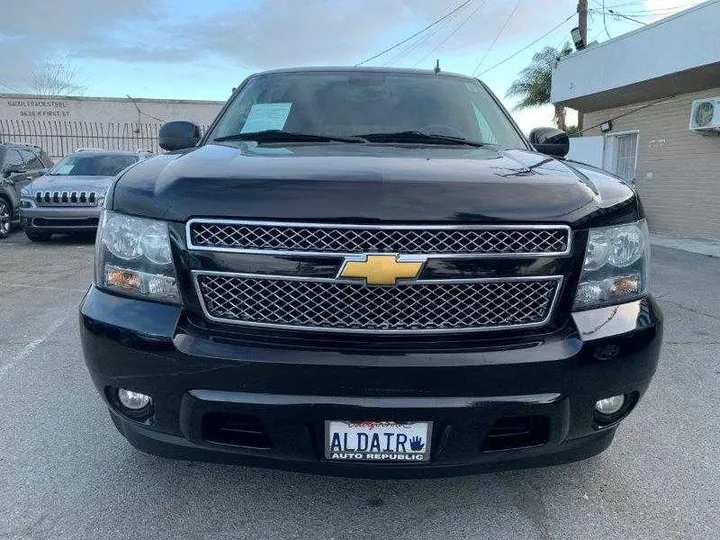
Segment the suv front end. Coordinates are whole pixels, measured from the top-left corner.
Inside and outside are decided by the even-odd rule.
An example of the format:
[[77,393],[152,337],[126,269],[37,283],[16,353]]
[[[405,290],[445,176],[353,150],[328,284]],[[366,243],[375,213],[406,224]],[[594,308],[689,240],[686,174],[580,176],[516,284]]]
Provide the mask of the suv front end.
[[[97,238],[95,279],[80,307],[81,336],[86,364],[118,430],[140,450],[175,458],[239,463],[348,476],[409,476],[449,475],[562,463],[594,456],[610,444],[620,422],[636,407],[656,370],[662,335],[662,316],[648,289],[649,241],[643,211],[636,194],[619,180],[591,168],[550,159],[529,150],[445,141],[419,144],[414,131],[401,143],[335,139],[322,142],[298,134],[272,132],[273,143],[215,142],[212,129],[197,149],[159,157],[123,173],[109,191]],[[352,99],[386,83],[383,99],[393,94],[392,77],[422,77],[421,84],[467,87],[478,83],[462,77],[390,70],[379,83],[377,71],[350,71]],[[273,141],[279,136],[300,138],[297,143]]]
[[[298,258],[291,275],[252,275],[223,270],[230,258],[250,260],[259,255],[232,248],[193,244],[193,227],[208,222],[168,223],[107,212],[98,239],[96,282],[83,302],[81,322],[85,355],[94,380],[110,406],[111,416],[122,433],[138,448],[170,457],[240,462],[338,474],[399,475],[451,474],[557,463],[588,457],[609,445],[619,422],[637,404],[655,370],[661,337],[661,318],[655,303],[647,295],[647,240],[643,221],[621,227],[571,231],[565,248],[531,260],[500,255],[474,260],[476,272],[506,263],[524,276],[448,280],[451,295],[483,294],[507,320],[533,317],[503,310],[538,309],[544,295],[521,301],[519,295],[539,294],[528,287],[517,289],[514,284],[554,283],[553,289],[537,324],[498,325],[498,315],[481,308],[473,317],[502,327],[467,328],[468,302],[440,317],[420,306],[402,305],[403,310],[420,309],[419,318],[378,306],[385,320],[372,319],[372,310],[347,318],[346,313],[333,313],[333,303],[343,309],[382,289],[399,303],[398,290],[423,286],[422,298],[431,303],[430,286],[446,282],[439,263],[453,258],[425,259],[418,281],[374,288],[348,278],[344,286],[353,289],[348,299],[337,287],[345,278],[317,277],[322,268],[332,266],[325,275],[337,274],[359,257],[353,254],[316,258],[313,266],[303,254],[250,248],[280,261]],[[326,423],[336,419],[358,422],[431,422],[428,462],[398,462],[392,456],[369,464],[328,460],[326,453]],[[371,330],[306,327],[332,317],[337,324],[360,317]],[[560,276],[530,276],[537,265],[554,268]],[[237,313],[251,313],[256,320],[241,326]],[[241,310],[241,301],[254,302],[252,309]],[[478,227],[477,232],[513,230]],[[307,284],[328,286],[314,293]],[[284,285],[301,283],[303,287],[284,290]],[[269,223],[265,230],[278,230],[278,223]],[[568,230],[563,227],[522,231]],[[497,297],[490,291],[504,284]],[[454,329],[437,328],[443,321]]]
[[54,234],[81,234],[94,233],[97,229],[106,193],[116,175],[139,160],[139,155],[131,152],[111,151],[92,149],[81,149],[70,154],[56,165],[45,175],[37,179],[22,189],[20,203],[20,217],[22,226],[29,239],[33,241],[46,241]]
[[96,232],[101,212],[104,195],[99,195],[94,191],[53,191],[47,190],[33,192],[30,188],[21,194],[20,208],[21,224],[27,235],[32,239],[48,237],[53,234],[68,234]]

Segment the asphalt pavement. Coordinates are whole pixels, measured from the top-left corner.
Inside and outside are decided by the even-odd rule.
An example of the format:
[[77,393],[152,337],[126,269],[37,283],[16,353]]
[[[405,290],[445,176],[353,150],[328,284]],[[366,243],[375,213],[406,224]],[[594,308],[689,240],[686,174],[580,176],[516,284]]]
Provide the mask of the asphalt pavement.
[[580,463],[544,468],[435,480],[354,480],[240,467],[175,461],[146,455],[132,448],[115,430],[85,370],[78,335],[77,307],[91,279],[93,241],[58,238],[47,244],[33,244],[17,231],[0,244],[0,538],[18,539],[284,539],[514,539],[622,540],[627,539],[719,539],[720,531],[720,259],[664,248],[653,249],[652,287],[666,315],[665,339],[660,368],[644,400],[619,429],[613,444],[605,453]]

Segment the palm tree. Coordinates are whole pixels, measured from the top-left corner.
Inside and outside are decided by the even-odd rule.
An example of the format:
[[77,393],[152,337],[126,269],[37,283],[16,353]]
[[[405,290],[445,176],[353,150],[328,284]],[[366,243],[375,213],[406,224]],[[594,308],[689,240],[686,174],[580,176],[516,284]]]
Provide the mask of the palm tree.
[[[533,55],[531,63],[520,72],[517,79],[511,84],[506,93],[506,97],[520,97],[520,100],[514,108],[516,110],[550,104],[550,96],[552,72],[559,58],[568,54],[572,51],[568,42],[561,51],[548,45]],[[565,113],[565,108],[561,105],[555,103],[555,114],[554,119],[559,129],[566,130]]]

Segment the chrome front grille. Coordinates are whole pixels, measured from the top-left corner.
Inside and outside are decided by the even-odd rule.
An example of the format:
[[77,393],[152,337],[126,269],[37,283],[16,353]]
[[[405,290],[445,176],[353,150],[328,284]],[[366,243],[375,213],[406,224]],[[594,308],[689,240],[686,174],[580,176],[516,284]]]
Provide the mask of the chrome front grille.
[[446,332],[490,330],[512,327],[530,327],[544,325],[551,316],[562,278],[558,276],[538,278],[511,278],[455,281],[414,281],[390,287],[369,287],[363,284],[322,278],[296,278],[218,273],[195,271],[194,276],[206,316],[215,321],[258,326],[287,327],[302,330],[403,333],[420,331],[429,332]]
[[35,196],[35,201],[38,206],[73,206],[90,207],[97,206],[98,202],[96,192],[88,191],[44,191],[42,192],[37,192]]
[[505,256],[543,256],[568,254],[570,249],[570,228],[560,225],[540,225],[497,226],[487,225],[414,226],[387,226],[266,222],[193,219],[187,223],[187,242],[190,249],[248,252],[271,252],[314,253],[326,255],[335,255],[365,253],[392,253],[455,256],[480,256],[484,255]]

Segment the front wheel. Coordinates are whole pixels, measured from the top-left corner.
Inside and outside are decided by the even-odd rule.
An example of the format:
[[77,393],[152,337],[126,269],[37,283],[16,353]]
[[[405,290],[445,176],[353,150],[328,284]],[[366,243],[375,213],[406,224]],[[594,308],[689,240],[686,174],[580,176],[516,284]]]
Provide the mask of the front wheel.
[[29,240],[33,242],[45,242],[49,240],[51,236],[51,233],[41,232],[37,232],[26,230],[25,233]]
[[4,198],[0,198],[0,239],[7,238],[10,232],[12,220],[12,210],[10,205],[8,201]]

